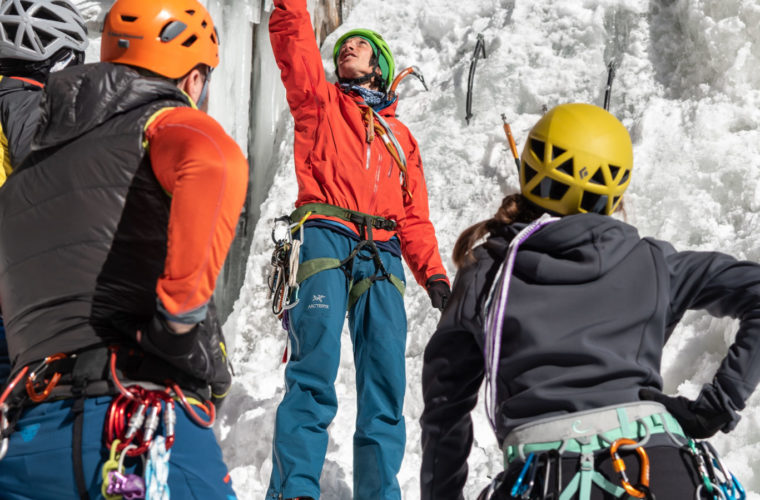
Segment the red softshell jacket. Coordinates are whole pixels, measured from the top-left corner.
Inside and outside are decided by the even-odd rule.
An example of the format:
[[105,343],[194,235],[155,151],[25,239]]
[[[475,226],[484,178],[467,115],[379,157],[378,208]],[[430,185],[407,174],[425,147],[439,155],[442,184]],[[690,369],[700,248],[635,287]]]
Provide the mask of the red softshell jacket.
[[[411,198],[403,192],[399,168],[379,137],[368,143],[363,114],[366,106],[357,102],[356,97],[345,93],[338,86],[327,81],[305,0],[275,0],[269,26],[272,46],[286,91],[288,103],[295,122],[295,167],[299,190],[296,207],[309,203],[326,203],[395,220],[403,255],[417,282],[422,286],[434,275],[447,276],[439,252],[434,229],[429,217],[427,192],[418,145],[408,129],[395,116],[396,103],[380,112],[400,144],[407,158],[408,186]],[[374,229],[373,237],[378,240],[389,240],[396,233]],[[339,221],[355,231],[352,224]]]

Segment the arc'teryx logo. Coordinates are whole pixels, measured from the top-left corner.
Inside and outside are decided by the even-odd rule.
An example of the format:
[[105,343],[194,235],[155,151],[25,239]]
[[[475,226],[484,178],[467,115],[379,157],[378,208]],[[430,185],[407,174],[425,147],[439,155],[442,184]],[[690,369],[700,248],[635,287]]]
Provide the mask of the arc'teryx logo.
[[323,302],[326,296],[321,294],[312,295],[312,299],[311,303],[308,307],[308,309],[329,309],[329,304],[324,304]]

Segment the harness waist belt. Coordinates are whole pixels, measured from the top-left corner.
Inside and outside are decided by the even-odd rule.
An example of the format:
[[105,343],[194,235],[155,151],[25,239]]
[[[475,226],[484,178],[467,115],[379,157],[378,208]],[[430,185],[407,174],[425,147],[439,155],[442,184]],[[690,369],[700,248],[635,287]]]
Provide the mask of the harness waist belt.
[[644,438],[648,434],[666,433],[672,436],[686,437],[676,419],[659,403],[646,401],[606,407],[547,418],[521,425],[510,432],[503,442],[502,448],[507,463],[532,451],[555,449],[570,452],[586,452],[607,448],[616,439],[625,437],[636,440]]
[[389,231],[395,231],[397,226],[396,221],[379,216],[371,215],[333,205],[322,203],[309,203],[299,207],[291,213],[290,217],[291,221],[296,222],[300,221],[308,213],[338,218],[355,224],[359,226],[369,224],[374,228]]

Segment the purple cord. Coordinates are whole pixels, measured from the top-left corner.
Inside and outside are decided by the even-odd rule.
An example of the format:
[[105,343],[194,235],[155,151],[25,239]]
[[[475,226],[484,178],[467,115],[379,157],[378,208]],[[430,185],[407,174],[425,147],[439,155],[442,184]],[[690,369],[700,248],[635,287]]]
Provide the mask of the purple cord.
[[490,293],[490,299],[487,305],[484,355],[486,362],[486,395],[485,400],[487,416],[495,433],[496,430],[496,417],[495,413],[497,392],[496,387],[496,379],[498,371],[498,364],[500,356],[503,324],[506,311],[509,287],[518,249],[521,244],[537,231],[543,227],[560,219],[545,214],[532,222],[516,235],[509,245],[506,257],[500,269],[500,277],[495,281]]

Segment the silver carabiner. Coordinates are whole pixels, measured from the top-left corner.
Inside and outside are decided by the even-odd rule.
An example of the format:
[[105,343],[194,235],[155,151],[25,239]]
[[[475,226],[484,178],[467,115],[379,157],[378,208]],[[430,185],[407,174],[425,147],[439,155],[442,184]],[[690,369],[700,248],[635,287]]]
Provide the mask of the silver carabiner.
[[[7,405],[4,403],[0,405],[0,435],[4,434],[9,426],[9,422],[5,414],[7,410]],[[7,453],[9,445],[9,437],[5,436],[0,443],[0,461],[4,458]]]

